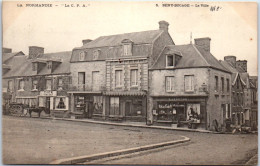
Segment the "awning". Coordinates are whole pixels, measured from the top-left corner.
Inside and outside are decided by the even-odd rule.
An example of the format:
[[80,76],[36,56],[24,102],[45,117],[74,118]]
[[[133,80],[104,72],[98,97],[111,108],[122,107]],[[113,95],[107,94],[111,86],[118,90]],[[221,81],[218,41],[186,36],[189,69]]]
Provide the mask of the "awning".
[[107,91],[109,92],[104,92],[104,95],[111,96],[146,96],[146,92],[140,91]]
[[100,91],[69,91],[66,93],[77,94],[102,94],[102,92]]

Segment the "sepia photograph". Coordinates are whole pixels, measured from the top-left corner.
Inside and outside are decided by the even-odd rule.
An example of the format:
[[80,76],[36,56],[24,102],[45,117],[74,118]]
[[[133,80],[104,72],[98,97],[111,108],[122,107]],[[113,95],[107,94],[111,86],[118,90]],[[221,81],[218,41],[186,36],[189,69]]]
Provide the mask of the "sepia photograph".
[[82,165],[258,165],[258,62],[257,47],[258,38],[257,2],[244,2],[148,1],[7,1],[3,0],[2,5],[2,164],[15,165],[23,164]]

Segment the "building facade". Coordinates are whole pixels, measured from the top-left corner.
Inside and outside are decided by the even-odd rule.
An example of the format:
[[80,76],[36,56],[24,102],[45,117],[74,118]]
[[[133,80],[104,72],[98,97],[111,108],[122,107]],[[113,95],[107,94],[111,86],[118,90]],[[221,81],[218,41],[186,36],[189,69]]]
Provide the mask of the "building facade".
[[193,120],[200,127],[206,129],[213,129],[218,122],[218,127],[225,126],[225,121],[231,114],[230,108],[231,104],[231,73],[223,67],[213,56],[210,52],[210,38],[201,38],[199,39],[195,39],[195,44],[167,46],[162,53],[153,67],[149,70],[150,90],[149,88],[151,106],[149,111],[152,115],[154,123],[166,123],[177,124],[178,120],[184,123]]
[[44,48],[35,46],[29,46],[29,55],[18,56],[13,58],[10,69],[3,76],[3,82],[7,82],[4,86],[12,95],[12,102],[21,103],[29,106],[30,107],[44,107],[48,109],[53,116],[63,114],[69,110],[69,99],[67,94],[68,86],[71,80],[70,73],[70,66],[69,59],[70,61],[71,52],[64,52],[44,54]]

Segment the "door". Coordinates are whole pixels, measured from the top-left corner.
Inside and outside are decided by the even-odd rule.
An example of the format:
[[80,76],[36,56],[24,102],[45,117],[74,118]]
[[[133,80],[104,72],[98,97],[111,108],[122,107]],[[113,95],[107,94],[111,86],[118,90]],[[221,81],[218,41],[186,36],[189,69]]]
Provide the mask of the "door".
[[110,115],[113,116],[118,116],[122,114],[120,114],[119,101],[119,97],[110,97]]
[[97,71],[93,71],[92,74],[92,90],[95,91],[99,91],[100,90],[99,87],[99,81],[100,83],[99,78],[99,72]]
[[126,101],[125,106],[125,115],[127,116],[131,116],[132,115],[131,106],[131,102],[130,101]]
[[49,111],[50,107],[50,97],[46,97],[46,107]]

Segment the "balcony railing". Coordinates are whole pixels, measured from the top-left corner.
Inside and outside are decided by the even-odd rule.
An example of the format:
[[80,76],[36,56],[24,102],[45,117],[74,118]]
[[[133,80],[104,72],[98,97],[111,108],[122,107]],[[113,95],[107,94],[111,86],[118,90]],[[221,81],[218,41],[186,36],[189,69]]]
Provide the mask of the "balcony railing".
[[106,89],[107,88],[103,85],[98,86],[94,85],[96,86],[91,86],[84,84],[75,84],[77,85],[73,84],[69,84],[69,91],[105,91]]

